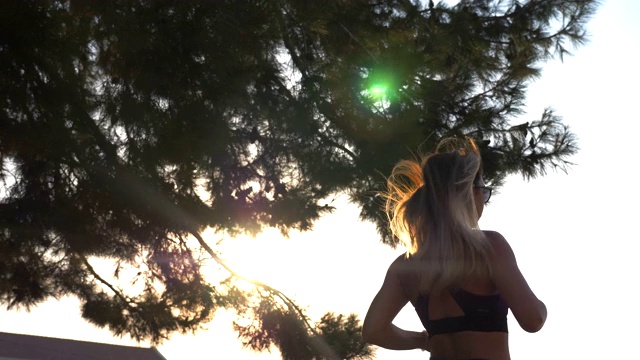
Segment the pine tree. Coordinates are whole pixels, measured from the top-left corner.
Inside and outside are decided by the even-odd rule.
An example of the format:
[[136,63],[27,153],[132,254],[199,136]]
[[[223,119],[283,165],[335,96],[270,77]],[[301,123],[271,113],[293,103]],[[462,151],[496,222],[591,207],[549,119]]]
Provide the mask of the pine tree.
[[[220,307],[234,308],[251,322],[238,326],[239,335],[254,349],[277,344],[284,355],[302,351],[284,340],[296,332],[309,358],[326,356],[317,349],[346,349],[339,357],[372,355],[357,336],[357,319],[329,314],[315,327],[292,299],[265,284],[256,283],[255,292],[242,291],[235,285],[239,278],[201,234],[208,227],[220,234],[258,233],[263,227],[309,230],[316,219],[332,211],[325,199],[346,192],[362,208],[361,218],[376,223],[383,242],[395,246],[375,195],[395,162],[448,136],[471,136],[480,142],[487,179],[498,187],[509,173],[533,178],[555,168],[565,170],[577,146],[574,136],[550,108],[538,118],[522,119],[527,86],[538,77],[545,61],[568,54],[571,46],[585,42],[585,26],[598,4],[593,0],[505,1],[462,1],[455,5],[394,0],[322,1],[106,1],[51,1],[0,2],[0,131],[0,301],[10,307],[33,306],[49,298],[70,294],[82,300],[84,318],[117,334],[158,342],[176,332],[196,331]],[[231,278],[221,281],[204,278],[201,267],[211,257]],[[117,283],[132,270],[140,291],[124,290]],[[113,274],[103,273],[96,265],[102,258],[111,260]]]

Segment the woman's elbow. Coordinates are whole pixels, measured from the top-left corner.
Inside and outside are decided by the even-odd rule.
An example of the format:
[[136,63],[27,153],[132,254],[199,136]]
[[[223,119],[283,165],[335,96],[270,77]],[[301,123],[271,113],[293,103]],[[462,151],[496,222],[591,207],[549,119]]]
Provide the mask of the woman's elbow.
[[362,337],[364,342],[370,344],[375,344],[375,339],[372,333],[368,332],[365,332],[363,328]]
[[384,337],[384,329],[378,325],[377,327],[375,323],[364,321],[362,329],[362,335],[364,342],[375,345],[379,345],[382,337]]
[[375,343],[376,332],[372,327],[372,326],[365,321],[363,324],[362,329],[362,335],[364,342],[371,344]]
[[540,302],[538,311],[530,313],[524,320],[519,322],[522,329],[530,333],[534,333],[539,331],[542,328],[546,321],[547,315],[547,311],[546,307],[544,303]]
[[544,320],[540,321],[528,321],[525,323],[520,323],[522,329],[526,331],[526,332],[533,333],[537,332],[542,328],[544,324]]

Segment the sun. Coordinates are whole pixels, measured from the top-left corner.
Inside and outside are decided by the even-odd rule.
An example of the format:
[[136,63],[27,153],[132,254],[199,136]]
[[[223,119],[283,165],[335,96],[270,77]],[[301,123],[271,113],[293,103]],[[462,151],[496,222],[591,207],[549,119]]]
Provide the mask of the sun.
[[[213,248],[218,252],[220,257],[224,262],[239,278],[246,280],[246,287],[252,287],[251,282],[259,282],[274,287],[283,286],[288,287],[292,284],[290,262],[295,256],[295,241],[286,238],[276,229],[268,228],[254,237],[249,235],[243,235],[225,238],[221,241],[213,241],[217,235],[212,232],[207,231],[203,233],[203,238],[211,244],[218,243]],[[213,259],[211,264],[207,264],[205,272],[215,277],[228,276],[228,272],[221,270]],[[215,276],[211,271],[218,272]]]
[[[327,310],[339,313],[363,312],[366,308],[359,296],[343,296],[339,294],[363,294],[370,290],[371,281],[381,281],[384,277],[387,266],[405,251],[401,248],[392,249],[381,243],[374,224],[359,221],[359,208],[349,203],[348,197],[344,196],[335,200],[336,211],[319,219],[310,231],[301,231],[291,230],[289,237],[284,237],[278,229],[267,228],[255,237],[247,236],[229,237],[220,241],[220,235],[212,231],[203,233],[203,237],[229,266],[241,276],[258,281],[280,291],[306,310],[312,319],[319,319]],[[211,272],[202,271],[212,281],[225,279],[229,274],[220,270],[211,259]],[[247,291],[254,288],[247,282]],[[375,296],[375,290],[369,297]]]

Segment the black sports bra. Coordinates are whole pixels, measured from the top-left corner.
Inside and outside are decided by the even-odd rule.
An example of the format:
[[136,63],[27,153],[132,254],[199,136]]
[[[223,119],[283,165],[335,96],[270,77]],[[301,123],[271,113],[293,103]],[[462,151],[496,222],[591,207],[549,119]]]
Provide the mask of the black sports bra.
[[463,311],[464,315],[433,320],[429,319],[428,313],[429,305],[429,295],[420,295],[412,303],[421,321],[428,333],[430,338],[436,335],[467,331],[492,332],[508,332],[507,322],[508,306],[499,294],[489,295],[487,296],[474,294],[463,289],[458,288],[450,291],[450,294]]

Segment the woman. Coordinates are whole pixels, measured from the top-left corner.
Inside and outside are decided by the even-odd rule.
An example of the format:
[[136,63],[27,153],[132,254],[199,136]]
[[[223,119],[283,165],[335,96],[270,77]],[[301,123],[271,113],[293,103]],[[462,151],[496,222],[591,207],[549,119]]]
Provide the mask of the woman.
[[[396,165],[389,179],[386,207],[393,233],[404,242],[408,249],[407,254],[399,257],[390,266],[381,288],[371,304],[363,324],[363,336],[366,342],[390,349],[423,349],[431,352],[431,359],[482,359],[501,360],[510,359],[508,344],[507,315],[509,308],[524,331],[537,332],[543,325],[548,314],[544,303],[537,299],[518,268],[513,251],[504,237],[497,232],[479,230],[478,221],[491,194],[491,189],[484,184],[479,150],[471,139],[462,140],[448,139],[441,143],[434,154],[425,157],[420,165],[417,161],[402,161]],[[426,331],[422,332],[405,331],[392,324],[393,319],[408,302],[412,303]]]

